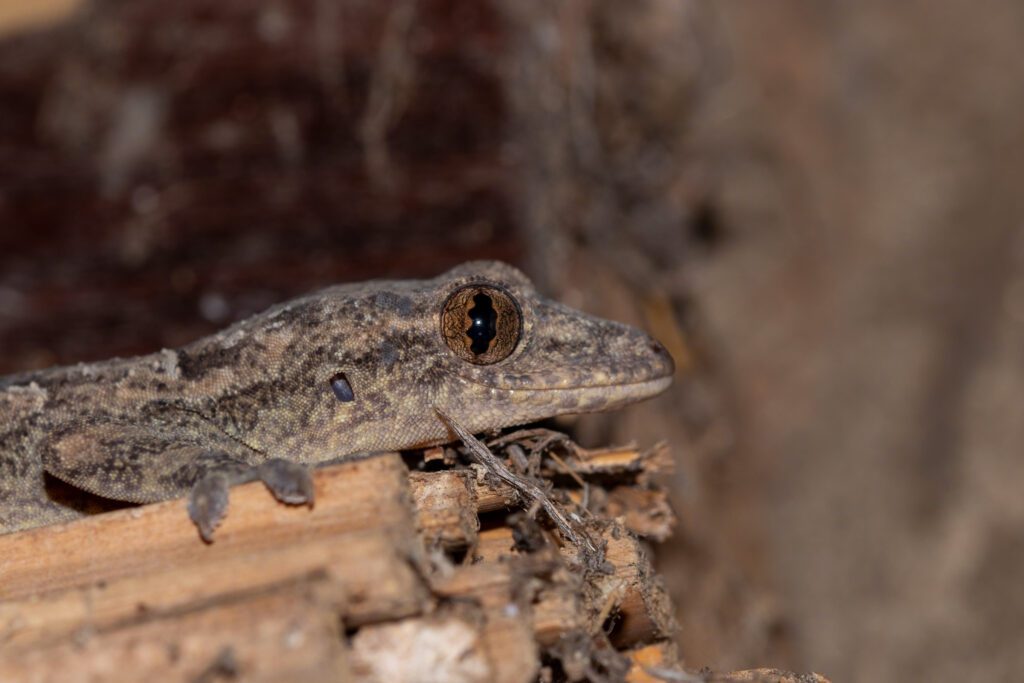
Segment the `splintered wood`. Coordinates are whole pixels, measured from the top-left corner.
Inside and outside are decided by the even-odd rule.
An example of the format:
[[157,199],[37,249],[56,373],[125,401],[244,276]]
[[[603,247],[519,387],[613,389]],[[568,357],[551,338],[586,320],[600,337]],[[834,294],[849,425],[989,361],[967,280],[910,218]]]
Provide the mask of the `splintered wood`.
[[496,481],[478,466],[459,466],[458,452],[433,449],[416,458],[391,453],[316,471],[315,508],[280,506],[258,482],[233,489],[229,514],[210,546],[200,541],[181,500],[116,511],[73,522],[0,537],[0,681],[307,681],[516,683],[537,680],[651,680],[652,670],[681,673],[671,641],[674,627],[670,602],[648,559],[642,538],[663,539],[671,528],[672,516],[650,476],[671,462],[663,446],[646,453],[630,449],[587,451],[543,431],[491,443],[519,476],[529,477],[575,521],[599,550],[596,556],[566,542],[542,512],[522,505],[515,488]]

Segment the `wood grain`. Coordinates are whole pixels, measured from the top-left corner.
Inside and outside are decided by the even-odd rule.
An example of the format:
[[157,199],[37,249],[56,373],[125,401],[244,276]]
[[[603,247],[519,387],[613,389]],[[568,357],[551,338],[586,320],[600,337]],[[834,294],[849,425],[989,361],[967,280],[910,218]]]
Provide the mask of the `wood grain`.
[[[629,648],[669,639],[673,626],[669,604],[640,541],[620,523],[591,511],[587,526],[604,559],[579,554],[543,517],[516,511],[516,494],[504,484],[496,488],[475,469],[434,457],[431,464],[452,469],[411,472],[399,454],[386,455],[332,466],[314,472],[315,508],[282,506],[257,482],[232,489],[230,513],[211,544],[201,542],[180,500],[111,512],[68,523],[0,536],[0,681],[72,681],[213,680],[233,675],[247,681],[420,681],[424,671],[446,672],[444,680],[490,683],[525,683],[539,675],[542,653],[572,652],[576,665],[585,664],[590,641],[597,648]],[[636,451],[620,449],[592,464],[603,476],[628,482],[649,460]],[[630,504],[637,514],[651,513],[662,499],[638,494]],[[593,500],[606,506],[607,492],[595,488]],[[561,499],[580,499],[576,488]],[[568,637],[575,646],[558,650]]]

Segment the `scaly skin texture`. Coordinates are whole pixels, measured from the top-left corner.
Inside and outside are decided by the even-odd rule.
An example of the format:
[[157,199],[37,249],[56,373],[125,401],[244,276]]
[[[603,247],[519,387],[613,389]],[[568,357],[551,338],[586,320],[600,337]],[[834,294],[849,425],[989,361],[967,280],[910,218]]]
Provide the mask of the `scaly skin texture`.
[[[184,347],[140,357],[49,369],[0,379],[0,534],[70,519],[83,514],[47,497],[43,473],[105,498],[142,503],[190,495],[190,513],[207,540],[226,511],[228,485],[261,477],[279,499],[296,504],[312,498],[304,465],[377,451],[412,448],[447,442],[455,438],[434,410],[438,407],[472,432],[503,428],[560,414],[608,410],[657,394],[671,383],[672,359],[658,343],[639,330],[584,314],[539,295],[522,272],[499,262],[471,262],[430,280],[380,281],[335,286],[280,305]],[[522,318],[512,354],[493,365],[475,365],[453,352],[442,335],[442,313],[449,296],[460,287],[478,284],[500,288],[518,305]],[[331,380],[342,372],[355,398],[342,402],[331,388]]]

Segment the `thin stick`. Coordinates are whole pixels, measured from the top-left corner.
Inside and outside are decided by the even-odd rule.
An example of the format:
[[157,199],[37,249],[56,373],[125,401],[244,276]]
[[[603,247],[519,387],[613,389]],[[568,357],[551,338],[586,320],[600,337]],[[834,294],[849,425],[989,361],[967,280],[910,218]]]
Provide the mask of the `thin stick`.
[[599,553],[589,537],[576,531],[559,508],[539,486],[516,475],[480,441],[440,408],[435,406],[434,409],[441,418],[459,437],[473,457],[489,471],[514,489],[527,501],[539,503],[568,540],[594,557]]
[[532,429],[522,429],[488,440],[487,445],[492,448],[516,441],[520,441],[537,437],[547,437],[553,434],[562,434],[559,432],[544,428],[534,428]]

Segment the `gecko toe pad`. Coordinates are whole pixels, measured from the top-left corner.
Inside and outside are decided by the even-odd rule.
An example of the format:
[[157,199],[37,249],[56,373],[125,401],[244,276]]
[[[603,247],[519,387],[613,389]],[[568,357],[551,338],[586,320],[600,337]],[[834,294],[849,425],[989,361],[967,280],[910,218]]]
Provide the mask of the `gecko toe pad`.
[[313,507],[314,495],[312,478],[309,468],[300,464],[277,458],[273,458],[261,464],[259,468],[259,477],[265,484],[278,501],[288,504],[295,505],[306,504]]
[[229,483],[226,475],[219,473],[215,473],[202,478],[192,487],[188,500],[187,508],[190,517],[197,527],[203,540],[208,543],[212,543],[214,531],[224,518],[227,512],[229,496]]

